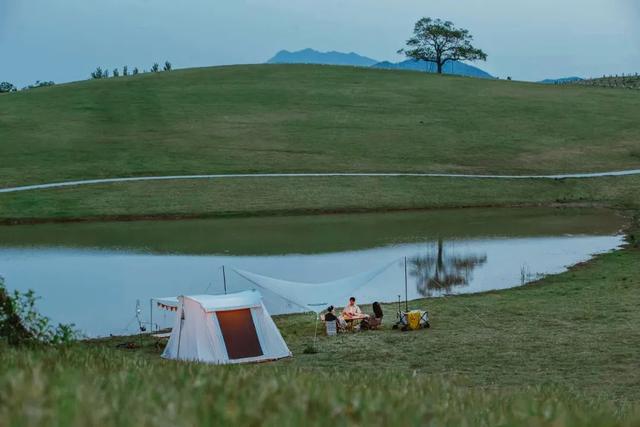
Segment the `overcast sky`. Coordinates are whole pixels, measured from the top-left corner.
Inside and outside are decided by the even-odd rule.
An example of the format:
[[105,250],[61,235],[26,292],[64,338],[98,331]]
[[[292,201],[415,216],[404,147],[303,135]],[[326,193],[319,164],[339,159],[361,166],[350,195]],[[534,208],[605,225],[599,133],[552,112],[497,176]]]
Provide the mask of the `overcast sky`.
[[471,30],[478,46],[490,54],[487,62],[479,66],[496,76],[530,80],[569,76],[595,76],[612,73],[640,72],[640,0],[193,0],[0,0],[0,79],[22,86],[37,80],[69,81],[83,79],[98,65],[110,68],[128,65],[148,68],[154,61],[170,60],[177,68],[223,64],[264,62],[280,49],[295,50],[309,47],[321,50],[353,51],[380,60],[399,60],[396,52],[410,35],[414,22],[422,16],[441,17]]

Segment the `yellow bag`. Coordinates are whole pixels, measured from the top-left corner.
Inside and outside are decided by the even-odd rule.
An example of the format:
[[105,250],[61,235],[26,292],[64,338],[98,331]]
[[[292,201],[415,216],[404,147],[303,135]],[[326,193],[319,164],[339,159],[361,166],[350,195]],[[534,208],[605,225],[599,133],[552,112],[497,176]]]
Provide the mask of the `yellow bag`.
[[414,310],[407,313],[407,320],[409,329],[414,330],[416,330],[420,328],[420,324],[422,315],[422,311],[418,310]]

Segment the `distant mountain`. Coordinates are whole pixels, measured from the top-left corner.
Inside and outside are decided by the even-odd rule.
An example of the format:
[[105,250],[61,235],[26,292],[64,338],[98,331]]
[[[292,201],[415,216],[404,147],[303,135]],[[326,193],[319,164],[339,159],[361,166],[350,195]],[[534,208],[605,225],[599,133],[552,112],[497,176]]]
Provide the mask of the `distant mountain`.
[[569,77],[554,79],[546,79],[538,82],[538,83],[549,84],[559,84],[572,83],[584,80],[584,79],[579,77],[573,76],[575,77]]
[[[373,68],[394,69],[420,71],[424,72],[435,73],[437,72],[436,64],[429,62],[413,60],[412,59],[396,63],[385,61],[373,65]],[[450,61],[445,64],[443,71],[444,73],[449,74],[481,78],[494,78],[493,76],[477,67],[458,61]]]
[[293,52],[282,50],[266,62],[269,63],[277,64],[288,63],[320,64],[333,65],[339,65],[369,67],[379,62],[378,61],[364,56],[359,55],[353,52],[349,53],[345,53],[333,51],[327,52],[321,52],[308,48],[299,51]]
[[[434,73],[437,71],[435,64],[422,61],[410,60],[394,63],[387,61],[379,62],[371,58],[365,57],[353,52],[347,53],[333,51],[327,52],[321,52],[309,48],[294,52],[282,50],[266,62],[274,64],[293,63],[355,66],[388,69],[410,70]],[[476,67],[462,62],[455,61],[451,61],[444,65],[444,72],[450,74],[482,78],[494,78],[490,74]]]

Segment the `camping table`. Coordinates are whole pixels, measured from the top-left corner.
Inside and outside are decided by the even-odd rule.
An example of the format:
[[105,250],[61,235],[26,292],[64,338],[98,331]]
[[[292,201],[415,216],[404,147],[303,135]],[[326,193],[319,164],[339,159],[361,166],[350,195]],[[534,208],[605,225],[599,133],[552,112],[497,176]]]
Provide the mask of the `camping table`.
[[357,316],[352,316],[348,318],[344,318],[344,319],[347,324],[347,329],[350,331],[354,331],[355,326],[357,321],[359,323],[358,324],[363,320],[367,318],[367,316],[363,315],[359,315]]

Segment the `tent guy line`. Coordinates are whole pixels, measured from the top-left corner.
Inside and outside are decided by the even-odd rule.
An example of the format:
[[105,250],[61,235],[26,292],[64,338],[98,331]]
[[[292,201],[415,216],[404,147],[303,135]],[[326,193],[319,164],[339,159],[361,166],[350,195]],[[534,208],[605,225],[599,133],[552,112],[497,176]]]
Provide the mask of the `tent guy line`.
[[243,174],[212,174],[190,175],[152,176],[94,179],[49,183],[0,188],[0,193],[8,193],[88,185],[148,181],[177,180],[217,179],[246,178],[298,178],[329,177],[416,177],[435,178],[439,177],[446,178],[489,179],[543,179],[547,180],[580,179],[623,176],[640,175],[640,169],[587,173],[540,175],[501,175],[429,173],[310,173],[265,173]]

